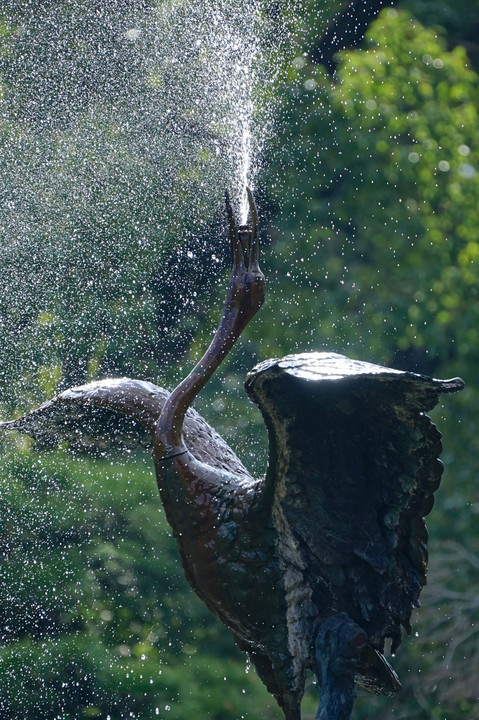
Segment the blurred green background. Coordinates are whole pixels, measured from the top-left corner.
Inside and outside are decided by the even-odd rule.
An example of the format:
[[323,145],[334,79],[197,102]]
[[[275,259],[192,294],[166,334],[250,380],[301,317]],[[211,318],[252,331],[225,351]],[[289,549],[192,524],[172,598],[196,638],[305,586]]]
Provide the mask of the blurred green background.
[[[353,716],[444,720],[479,719],[479,553],[478,424],[479,308],[477,272],[479,251],[479,4],[464,0],[402,0],[373,13],[381,3],[304,1],[293,10],[278,3],[263,6],[264,20],[272,30],[284,12],[292,35],[270,62],[282,63],[268,101],[275,112],[254,183],[262,222],[262,267],[269,283],[266,305],[194,406],[225,436],[247,466],[259,474],[265,469],[266,439],[261,419],[241,390],[245,372],[258,360],[298,351],[329,349],[365,360],[441,377],[462,376],[467,384],[461,395],[445,398],[433,416],[444,436],[444,479],[428,522],[431,554],[429,577],[411,639],[405,639],[393,661],[405,689],[392,700],[360,694]],[[173,388],[205,348],[220,316],[229,263],[221,198],[228,174],[217,174],[214,148],[201,137],[163,127],[156,147],[157,116],[149,111],[171,101],[157,89],[164,64],[152,69],[142,61],[142,48],[118,38],[158,22],[155,12],[182,2],[62,0],[56,3],[4,1],[0,6],[1,283],[0,418],[17,416],[71,384],[107,376],[133,375]],[[2,438],[0,510],[0,716],[6,720],[139,719],[274,720],[282,715],[224,629],[205,609],[185,582],[175,545],[163,514],[149,457],[73,457],[66,448],[40,453],[21,437]],[[314,717],[317,700],[312,677],[303,704],[304,719]],[[369,9],[363,40],[350,31]],[[258,123],[264,116],[265,95],[256,89]],[[337,48],[330,43],[331,22],[337,29]]]

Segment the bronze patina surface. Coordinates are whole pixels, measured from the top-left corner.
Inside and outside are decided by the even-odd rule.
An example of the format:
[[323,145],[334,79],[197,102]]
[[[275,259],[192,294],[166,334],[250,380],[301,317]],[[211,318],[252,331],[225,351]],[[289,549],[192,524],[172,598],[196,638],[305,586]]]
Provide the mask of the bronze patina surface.
[[210,610],[229,628],[241,648],[248,652],[257,672],[282,709],[287,720],[299,720],[306,670],[315,672],[320,690],[319,720],[348,720],[355,697],[355,681],[374,692],[393,694],[401,685],[383,654],[386,639],[391,638],[393,651],[400,645],[402,629],[411,632],[410,618],[427,576],[427,532],[423,517],[429,513],[442,475],[440,434],[426,414],[438,401],[441,394],[462,389],[460,378],[444,381],[364,363],[331,353],[307,353],[262,362],[247,375],[246,390],[261,411],[269,434],[269,459],[265,477],[255,480],[219,435],[190,406],[263,302],[265,281],[258,264],[258,219],[253,197],[249,192],[251,227],[237,226],[227,197],[233,265],[223,316],[212,343],[199,363],[171,394],[149,383],[130,379],[106,380],[68,390],[20,420],[2,424],[46,441],[65,438],[75,445],[111,443],[127,448],[140,442],[152,446],[160,496],[174,532],[188,581]]

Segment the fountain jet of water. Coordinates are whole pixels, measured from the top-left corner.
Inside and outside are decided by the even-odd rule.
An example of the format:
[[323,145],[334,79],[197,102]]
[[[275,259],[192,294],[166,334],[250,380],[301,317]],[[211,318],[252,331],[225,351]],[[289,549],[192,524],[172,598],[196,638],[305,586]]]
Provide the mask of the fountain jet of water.
[[248,97],[247,105],[244,109],[244,114],[242,115],[241,128],[240,168],[240,186],[241,190],[240,205],[240,218],[241,224],[247,224],[249,206],[248,202],[247,187],[252,188],[253,183],[251,175],[252,165],[252,130],[251,125],[252,121],[253,105],[251,97]]

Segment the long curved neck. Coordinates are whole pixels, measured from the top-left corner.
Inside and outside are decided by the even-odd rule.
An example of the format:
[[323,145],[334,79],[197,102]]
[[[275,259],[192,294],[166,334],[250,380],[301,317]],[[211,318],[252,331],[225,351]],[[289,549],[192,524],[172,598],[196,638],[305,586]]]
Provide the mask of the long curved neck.
[[175,454],[186,450],[182,437],[183,422],[187,411],[194,399],[206,384],[233,346],[237,340],[250,319],[242,311],[239,303],[234,303],[235,293],[230,292],[235,281],[232,276],[227,300],[221,321],[210,345],[201,359],[187,376],[175,389],[170,395],[163,409],[158,424],[157,437],[161,435],[166,455]]
[[229,221],[229,234],[233,257],[233,266],[222,318],[210,346],[201,359],[189,374],[170,395],[159,418],[155,441],[155,458],[159,461],[185,453],[187,449],[184,443],[182,434],[184,419],[187,411],[196,396],[206,384],[239,337],[248,323],[255,315],[263,304],[265,280],[258,264],[258,244],[257,211],[251,191],[247,189],[253,226],[251,231],[246,225],[237,229],[228,195],[226,197],[226,208]]

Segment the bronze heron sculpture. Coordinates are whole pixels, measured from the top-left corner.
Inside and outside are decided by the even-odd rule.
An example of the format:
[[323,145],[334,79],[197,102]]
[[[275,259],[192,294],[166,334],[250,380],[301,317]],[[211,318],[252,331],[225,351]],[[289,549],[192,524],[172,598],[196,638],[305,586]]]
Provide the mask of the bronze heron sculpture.
[[393,694],[401,685],[383,654],[386,639],[391,638],[393,652],[401,641],[402,627],[410,633],[410,617],[426,579],[428,537],[423,517],[430,512],[442,472],[440,434],[425,413],[437,403],[440,394],[462,389],[461,379],[443,381],[360,362],[332,353],[307,353],[262,362],[247,375],[245,388],[262,413],[269,435],[269,458],[265,477],[254,479],[226,443],[190,406],[263,303],[265,280],[258,264],[258,216],[252,193],[248,191],[251,227],[237,225],[227,196],[226,205],[234,264],[221,322],[205,355],[171,394],[149,383],[127,379],[105,380],[68,390],[20,420],[1,424],[39,438],[62,436],[81,444],[104,431],[106,419],[113,422],[112,440],[125,441],[145,430],[153,442],[153,454],[161,499],[176,538],[188,581],[205,604],[229,629],[284,712],[285,720],[299,720],[306,671],[315,672],[321,694],[317,720],[347,720],[352,714],[356,682],[373,692]]

